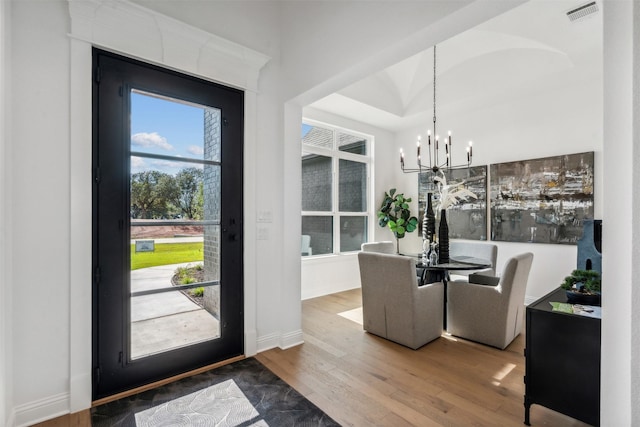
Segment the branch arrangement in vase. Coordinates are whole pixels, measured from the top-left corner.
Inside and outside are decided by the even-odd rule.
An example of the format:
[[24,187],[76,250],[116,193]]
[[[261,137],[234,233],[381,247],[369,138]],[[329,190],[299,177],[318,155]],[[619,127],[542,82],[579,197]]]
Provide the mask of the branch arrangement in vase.
[[434,180],[439,192],[438,204],[436,208],[437,212],[445,210],[451,206],[458,204],[461,201],[471,198],[476,199],[478,198],[476,194],[467,189],[461,187],[465,184],[465,180],[458,183],[448,184],[444,173],[441,173],[440,176],[436,176]]

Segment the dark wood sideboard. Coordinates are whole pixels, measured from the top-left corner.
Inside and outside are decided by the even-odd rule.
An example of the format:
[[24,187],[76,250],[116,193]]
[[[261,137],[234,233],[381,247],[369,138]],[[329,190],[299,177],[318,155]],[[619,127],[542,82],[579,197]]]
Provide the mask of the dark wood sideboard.
[[524,405],[525,409],[525,425],[531,425],[529,416],[532,404],[540,405],[595,426],[600,425],[600,363],[601,323],[600,319],[579,315],[553,311],[550,302],[567,302],[564,289],[558,288],[528,306],[526,310],[525,387]]

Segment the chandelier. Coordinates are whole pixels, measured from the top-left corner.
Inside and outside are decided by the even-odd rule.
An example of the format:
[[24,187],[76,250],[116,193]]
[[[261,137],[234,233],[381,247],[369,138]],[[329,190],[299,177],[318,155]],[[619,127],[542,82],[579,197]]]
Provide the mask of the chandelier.
[[473,142],[469,141],[466,151],[466,162],[458,165],[454,165],[452,157],[452,142],[451,131],[448,131],[448,135],[444,139],[444,156],[441,161],[440,144],[440,138],[437,133],[436,104],[436,47],[434,44],[433,52],[433,142],[431,129],[427,130],[427,141],[428,165],[422,162],[421,143],[422,145],[421,134],[417,138],[417,168],[405,168],[404,153],[402,147],[400,150],[400,160],[401,168],[404,173],[419,173],[431,171],[435,174],[443,172],[448,169],[457,169],[471,166],[473,155]]
[[[400,163],[403,173],[431,173],[441,193],[444,187],[452,187],[446,185],[446,172],[456,169],[469,168],[473,158],[473,142],[469,141],[466,151],[466,163],[455,165],[452,158],[452,138],[450,130],[444,140],[444,155],[441,160],[440,146],[441,142],[437,130],[436,105],[436,45],[433,49],[433,141],[431,129],[427,130],[426,147],[428,155],[428,164],[423,163],[421,149],[421,134],[417,138],[417,168],[405,168],[404,153],[400,148]],[[427,191],[427,204],[425,208],[422,225],[422,232],[423,246],[422,261],[424,265],[434,265],[438,262],[445,263],[449,262],[448,231],[443,231],[442,223],[446,224],[446,219],[442,210],[441,226],[438,234],[438,240],[436,244],[435,216],[432,205],[432,191]],[[443,199],[443,194],[439,194],[439,199]],[[455,186],[463,185],[463,181]]]

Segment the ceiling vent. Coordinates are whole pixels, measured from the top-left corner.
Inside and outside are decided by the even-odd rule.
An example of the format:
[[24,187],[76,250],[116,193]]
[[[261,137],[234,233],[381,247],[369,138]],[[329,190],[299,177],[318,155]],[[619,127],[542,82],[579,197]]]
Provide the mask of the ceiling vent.
[[571,22],[575,22],[582,19],[595,13],[599,10],[597,5],[595,1],[588,3],[567,12],[566,13],[568,17]]

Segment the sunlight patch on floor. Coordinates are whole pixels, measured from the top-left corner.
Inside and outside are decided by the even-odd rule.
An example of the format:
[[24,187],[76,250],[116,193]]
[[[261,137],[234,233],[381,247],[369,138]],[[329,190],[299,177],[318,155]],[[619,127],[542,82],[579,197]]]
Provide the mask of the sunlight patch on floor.
[[363,316],[362,307],[359,307],[354,309],[338,313],[338,315],[361,325],[363,325]]
[[261,426],[268,426],[265,422],[259,418],[259,414],[233,380],[228,380],[199,391],[170,401],[161,405],[136,413],[135,417],[137,426],[163,426],[188,425]]
[[508,363],[504,365],[502,369],[501,369],[493,376],[494,380],[492,383],[493,385],[497,386],[501,385],[501,381],[514,369],[516,368],[516,364]]
[[458,340],[457,338],[453,336],[449,333],[445,331],[444,330],[441,336],[441,337],[453,342],[458,342]]

